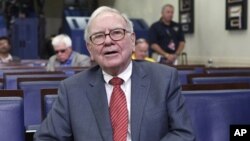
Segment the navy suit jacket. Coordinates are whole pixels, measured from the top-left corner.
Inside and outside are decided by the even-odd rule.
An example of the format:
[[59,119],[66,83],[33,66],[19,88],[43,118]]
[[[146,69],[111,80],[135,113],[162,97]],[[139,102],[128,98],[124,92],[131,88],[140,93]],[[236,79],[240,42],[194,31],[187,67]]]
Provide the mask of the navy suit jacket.
[[[193,141],[194,138],[189,117],[184,105],[184,101],[181,95],[181,87],[178,78],[176,69],[154,63],[144,62],[133,62],[131,81],[131,135],[132,141]],[[88,70],[80,73],[63,81],[62,82],[59,89],[59,96],[48,116],[43,122],[40,128],[35,135],[36,141],[69,141],[73,140],[78,141],[112,141],[112,128],[109,113],[109,109],[105,87],[105,83],[100,66],[96,66]]]

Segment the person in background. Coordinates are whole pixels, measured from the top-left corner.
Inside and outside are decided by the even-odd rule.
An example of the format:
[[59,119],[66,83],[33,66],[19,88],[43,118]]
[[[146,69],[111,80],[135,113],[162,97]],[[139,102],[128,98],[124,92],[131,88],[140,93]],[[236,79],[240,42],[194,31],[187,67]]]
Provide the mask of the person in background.
[[11,46],[10,41],[8,37],[0,37],[0,63],[5,63],[16,62],[20,62],[20,58],[15,56],[12,56],[10,53]]
[[148,57],[148,50],[149,46],[146,40],[142,38],[140,38],[136,40],[135,46],[135,50],[133,54],[132,55],[132,59],[135,60],[145,60],[150,62],[154,62],[156,61],[152,58]]
[[194,137],[190,119],[185,108],[184,100],[181,94],[181,86],[179,82],[177,70],[166,65],[144,61],[132,61],[131,56],[135,46],[135,34],[133,30],[133,25],[127,16],[110,7],[102,6],[95,10],[92,14],[86,27],[84,38],[91,56],[98,64],[90,68],[62,81],[58,91],[58,97],[48,115],[35,134],[35,141],[117,141],[194,141]]
[[[173,64],[177,64],[177,58],[182,52],[185,46],[185,41],[184,34],[180,25],[172,20],[173,18],[174,12],[174,8],[171,4],[167,4],[162,7],[161,16],[160,20],[152,24],[149,30],[149,43],[152,49],[156,54],[152,53],[156,56],[160,55],[161,57],[161,61],[162,63]],[[153,58],[157,58],[159,57],[155,57]]]
[[85,67],[90,67],[91,65],[90,57],[89,57],[86,55],[81,54],[72,50],[72,42],[69,36],[65,34],[61,34],[56,36],[52,39],[52,44],[54,51],[56,54],[50,57],[46,67],[47,71],[55,71],[56,66],[57,67],[61,67],[65,66],[65,67],[69,66],[74,67],[74,66]]

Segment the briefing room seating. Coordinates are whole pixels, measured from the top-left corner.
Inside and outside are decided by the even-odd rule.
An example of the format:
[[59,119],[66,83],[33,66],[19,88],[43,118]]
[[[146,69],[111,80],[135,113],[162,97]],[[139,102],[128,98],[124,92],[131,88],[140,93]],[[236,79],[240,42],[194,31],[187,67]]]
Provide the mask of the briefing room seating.
[[250,73],[250,67],[219,67],[217,68],[207,68],[205,69],[205,73],[210,74],[217,73],[215,74],[221,73],[225,73],[223,74],[228,73]]
[[178,72],[180,83],[183,85],[188,83],[187,79],[187,75],[191,74],[195,74],[195,70],[192,68],[187,68],[183,69],[178,69]]
[[228,83],[250,83],[250,73],[220,73],[218,74],[189,74],[188,77],[188,83],[191,84],[211,84]]
[[19,57],[23,59],[38,59],[39,57],[38,37],[39,32],[38,31],[38,27],[39,23],[38,18],[16,18],[12,26],[11,35],[12,50],[12,54]]
[[0,90],[0,140],[3,141],[25,141],[25,137],[24,118],[23,103],[22,92],[21,90]]
[[197,141],[229,141],[230,134],[229,131],[230,125],[237,124],[250,124],[250,108],[249,110],[250,104],[250,90],[217,90],[213,91],[209,90],[210,91],[184,91],[183,94],[185,98],[185,104],[191,118],[192,123],[196,137]]
[[40,72],[19,72],[5,73],[4,76],[4,81],[5,79],[4,85],[5,83],[4,88],[7,89],[17,89],[17,79],[20,78],[33,78],[50,77],[67,77],[67,75],[63,72],[50,72],[42,71]]
[[51,77],[47,78],[18,78],[18,88],[23,90],[24,94],[24,111],[25,125],[27,129],[29,125],[33,125],[40,124],[42,120],[41,117],[41,99],[40,90],[46,88],[58,88],[59,85],[61,80],[65,79],[66,77]]
[[54,102],[58,96],[57,94],[58,89],[54,88],[54,89],[52,88],[50,89],[41,89],[41,103],[42,119],[44,119],[47,115],[51,109]]
[[3,78],[0,78],[0,90],[3,89],[4,82],[2,81],[4,81]]
[[4,73],[10,73],[25,72],[42,72],[46,71],[44,67],[38,67],[22,66],[7,66],[4,68],[1,67],[0,72],[0,78],[3,78]]
[[220,84],[188,84],[182,85],[182,91],[186,91],[203,90],[225,90],[242,89],[250,89],[250,84],[248,83],[222,83]]
[[176,65],[172,67],[174,67],[178,69],[178,70],[187,69],[194,69],[194,72],[198,74],[205,73],[205,65],[199,64],[189,64],[187,65]]
[[148,38],[148,28],[149,28],[146,22],[142,19],[137,18],[134,18],[130,19],[133,24],[134,31],[136,35],[137,40],[139,38],[149,39]]

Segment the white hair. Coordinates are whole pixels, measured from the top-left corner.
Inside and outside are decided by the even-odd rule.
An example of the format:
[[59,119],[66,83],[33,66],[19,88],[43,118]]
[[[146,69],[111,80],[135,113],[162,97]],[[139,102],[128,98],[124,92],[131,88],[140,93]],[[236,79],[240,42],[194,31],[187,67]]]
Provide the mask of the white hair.
[[126,14],[122,13],[117,10],[116,9],[105,6],[102,6],[100,7],[94,11],[89,19],[89,21],[85,29],[84,38],[86,42],[87,42],[91,41],[89,40],[90,34],[89,36],[90,32],[90,25],[91,25],[93,20],[99,15],[105,13],[114,13],[120,15],[125,21],[127,25],[128,31],[133,32],[133,24],[129,19]]
[[65,34],[60,34],[56,36],[52,39],[52,43],[53,47],[54,47],[62,43],[66,44],[64,45],[69,48],[70,47],[72,47],[72,42],[69,36]]

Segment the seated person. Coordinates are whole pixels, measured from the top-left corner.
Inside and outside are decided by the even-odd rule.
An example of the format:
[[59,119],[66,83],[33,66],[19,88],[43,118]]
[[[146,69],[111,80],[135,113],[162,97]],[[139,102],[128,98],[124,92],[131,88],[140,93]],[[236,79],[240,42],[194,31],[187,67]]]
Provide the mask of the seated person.
[[145,39],[141,38],[136,40],[135,49],[132,55],[132,59],[135,60],[145,60],[151,62],[157,62],[152,58],[148,57],[148,51],[149,45],[147,41]]
[[10,46],[10,41],[8,37],[0,37],[0,63],[5,63],[16,62],[20,62],[20,58],[13,56],[10,54],[11,44]]
[[55,71],[55,68],[58,67],[69,66],[74,67],[72,66],[86,67],[90,67],[91,65],[90,57],[89,57],[86,55],[81,54],[72,50],[72,42],[69,36],[64,34],[62,34],[55,36],[52,40],[52,45],[54,50],[56,54],[50,57],[46,68],[48,72],[49,71]]

